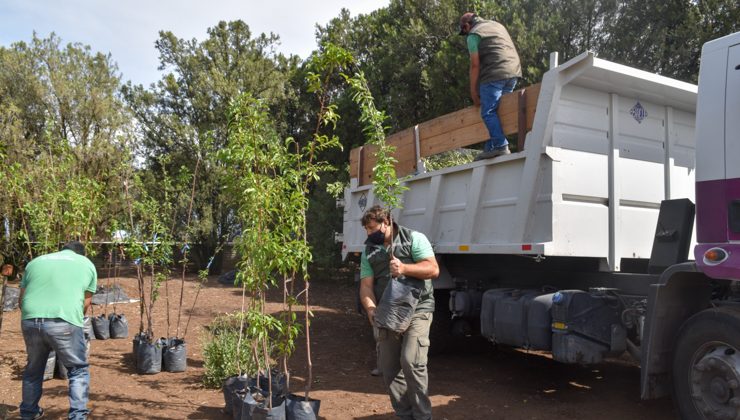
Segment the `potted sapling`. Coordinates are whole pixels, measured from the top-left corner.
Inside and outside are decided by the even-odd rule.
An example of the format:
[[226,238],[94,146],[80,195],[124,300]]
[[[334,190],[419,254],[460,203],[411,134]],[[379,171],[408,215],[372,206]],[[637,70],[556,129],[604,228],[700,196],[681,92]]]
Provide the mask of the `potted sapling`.
[[[181,249],[182,258],[180,262],[182,267],[181,273],[180,292],[177,314],[176,332],[174,337],[169,337],[169,303],[167,311],[168,315],[167,320],[168,329],[167,340],[167,346],[164,352],[164,358],[163,360],[164,370],[170,372],[184,372],[187,367],[187,354],[185,336],[185,332],[181,337],[180,332],[180,323],[182,314],[186,272],[189,260],[189,250],[190,252],[189,240],[194,199],[195,199],[196,183],[201,161],[199,152],[192,178],[191,193],[187,213],[187,219],[185,229],[184,243]],[[201,278],[193,304],[194,306],[205,278]],[[206,270],[210,269],[211,259]]]

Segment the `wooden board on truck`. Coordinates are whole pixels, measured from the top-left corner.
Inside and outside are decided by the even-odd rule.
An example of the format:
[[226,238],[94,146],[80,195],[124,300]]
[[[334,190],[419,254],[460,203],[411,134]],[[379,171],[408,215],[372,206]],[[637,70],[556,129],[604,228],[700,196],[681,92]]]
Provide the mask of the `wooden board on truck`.
[[[488,139],[488,132],[480,116],[480,108],[473,106],[418,124],[419,140],[419,157],[426,157],[483,142]],[[541,84],[536,84],[502,96],[499,108],[499,113],[504,133],[508,135],[519,133],[518,150],[523,148],[523,137],[532,127]],[[396,148],[394,155],[397,160],[396,171],[399,178],[417,172],[417,155],[415,147],[415,128],[411,127],[387,137],[386,141]],[[362,146],[351,150],[350,157],[350,178],[356,178],[359,186],[372,183],[372,169],[376,162],[375,155],[376,146]],[[525,126],[520,128],[520,121]]]

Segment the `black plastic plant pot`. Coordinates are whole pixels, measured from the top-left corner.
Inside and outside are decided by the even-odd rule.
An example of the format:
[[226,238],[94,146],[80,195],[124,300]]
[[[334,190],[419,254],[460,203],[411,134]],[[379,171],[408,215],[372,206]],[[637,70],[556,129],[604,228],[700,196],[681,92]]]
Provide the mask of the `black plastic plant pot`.
[[133,346],[132,352],[134,361],[136,361],[137,360],[139,344],[143,341],[147,341],[148,339],[145,333],[140,332],[135,335],[132,342]]
[[138,374],[155,374],[161,372],[162,362],[162,350],[164,346],[162,340],[157,340],[153,343],[147,340],[141,340],[138,345],[136,360],[136,366]]
[[43,381],[49,380],[53,378],[56,364],[56,353],[52,350],[49,354],[46,364],[43,377]]
[[256,387],[249,387],[247,392],[242,391],[239,395],[245,395],[240,399],[242,404],[241,409],[241,420],[284,420],[286,417],[286,401],[284,397],[277,396],[272,398],[272,408],[269,408],[267,397],[267,392]]
[[162,344],[162,365],[164,368],[164,360],[167,348],[168,348],[170,340],[174,338],[168,338],[162,337],[161,336],[160,341]]
[[304,396],[300,396],[295,394],[289,394],[286,399],[286,420],[314,420],[318,418],[320,407],[320,400],[313,399],[309,398],[307,401]]
[[231,414],[233,410],[232,400],[235,398],[234,393],[239,390],[243,390],[247,387],[248,377],[246,376],[233,376],[226,379],[222,388],[222,390],[224,397],[224,404],[225,402],[224,412],[227,414]]
[[[278,405],[273,404],[273,406],[270,410],[264,403],[260,403],[252,410],[250,420],[286,420],[286,400],[283,399],[281,403]],[[244,410],[242,413],[242,419],[244,419]]]
[[85,337],[87,340],[91,340],[95,339],[95,336],[93,331],[92,318],[86,315],[83,319],[83,329]]
[[163,366],[165,371],[170,372],[184,372],[187,367],[187,358],[186,345],[184,339],[175,338],[171,338],[167,341],[167,345],[163,352]]
[[[283,398],[287,395],[287,378],[285,374],[275,369],[271,369],[271,373],[270,377],[272,384],[271,389],[270,389],[267,375],[260,374],[258,384],[264,395],[271,391],[273,396]],[[250,386],[256,386],[258,381],[250,380]]]
[[106,315],[102,314],[103,315],[96,316],[92,318],[92,323],[94,334],[97,339],[104,340],[110,338],[110,324],[108,319]]
[[115,339],[124,339],[128,337],[128,322],[125,316],[126,315],[113,313],[109,315],[110,333],[110,338]]
[[61,379],[68,379],[68,371],[66,367],[57,359],[55,368],[54,373],[54,378]]
[[233,420],[241,420],[243,412],[244,401],[248,393],[246,389],[238,389],[233,391],[231,401],[231,412]]

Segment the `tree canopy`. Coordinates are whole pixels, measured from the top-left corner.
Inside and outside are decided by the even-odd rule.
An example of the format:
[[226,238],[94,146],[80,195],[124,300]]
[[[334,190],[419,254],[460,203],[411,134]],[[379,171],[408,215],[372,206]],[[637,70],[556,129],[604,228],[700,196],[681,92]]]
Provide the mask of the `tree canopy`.
[[[184,39],[169,31],[161,31],[155,44],[163,77],[151,86],[123,83],[112,56],[94,52],[84,44],[64,44],[55,34],[0,48],[0,158],[0,184],[4,189],[0,212],[4,228],[0,241],[0,253],[17,263],[70,238],[105,239],[114,227],[127,225],[123,184],[140,189],[130,196],[171,203],[171,230],[180,234],[174,238],[204,245],[193,257],[201,265],[224,240],[235,238],[245,227],[238,220],[233,196],[224,187],[224,162],[216,154],[228,144],[229,110],[237,98],[248,95],[263,103],[278,137],[293,139],[296,148],[308,144],[316,131],[318,100],[310,91],[308,60],[276,53],[277,34],[253,34],[243,21],[217,22],[202,40]],[[559,51],[563,62],[589,49],[606,59],[689,82],[697,82],[701,46],[706,41],[740,30],[740,11],[735,0],[672,0],[656,3],[632,0],[391,0],[389,5],[371,13],[352,17],[347,10],[316,30],[316,57],[332,42],[354,55],[351,73],[362,73],[379,109],[385,113],[386,134],[468,106],[468,56],[464,37],[456,35],[459,16],[468,10],[503,23],[510,32],[521,57],[523,70],[522,86],[538,82],[548,67],[549,52]],[[307,190],[309,202],[307,236],[314,251],[314,265],[330,267],[340,263],[332,232],[341,230],[342,216],[324,187],[334,181],[348,181],[345,167],[350,149],[365,142],[359,110],[341,78],[335,75],[326,80],[326,94],[340,117],[329,128],[344,148],[323,150],[318,158],[340,167]],[[197,186],[191,212],[188,207],[194,176]]]

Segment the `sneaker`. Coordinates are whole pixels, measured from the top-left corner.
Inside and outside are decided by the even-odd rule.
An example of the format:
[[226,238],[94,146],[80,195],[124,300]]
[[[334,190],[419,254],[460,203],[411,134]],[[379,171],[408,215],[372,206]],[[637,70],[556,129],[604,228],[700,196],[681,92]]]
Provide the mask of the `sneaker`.
[[502,147],[493,149],[494,150],[486,151],[482,152],[475,157],[473,161],[479,161],[481,160],[493,158],[504,155],[507,155],[511,153],[509,149],[508,145]]
[[375,368],[369,373],[373,376],[381,376],[381,373],[379,369],[377,368]]

